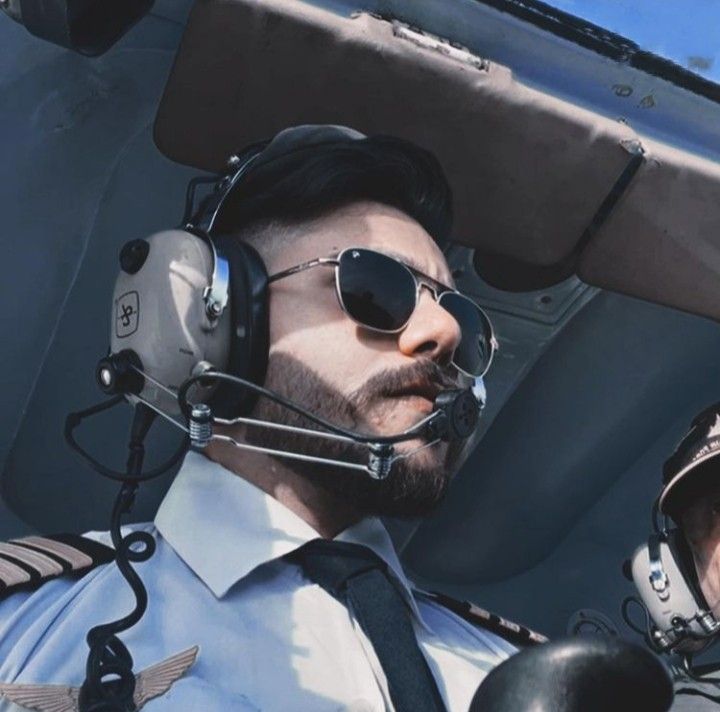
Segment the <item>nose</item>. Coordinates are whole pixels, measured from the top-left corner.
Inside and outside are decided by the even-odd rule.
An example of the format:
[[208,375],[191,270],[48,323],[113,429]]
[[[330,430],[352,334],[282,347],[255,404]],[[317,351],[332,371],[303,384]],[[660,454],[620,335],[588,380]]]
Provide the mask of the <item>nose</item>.
[[406,327],[400,334],[398,344],[400,351],[407,356],[429,358],[443,366],[449,364],[461,338],[461,331],[458,323],[452,315],[438,304],[428,289],[421,289],[418,304]]

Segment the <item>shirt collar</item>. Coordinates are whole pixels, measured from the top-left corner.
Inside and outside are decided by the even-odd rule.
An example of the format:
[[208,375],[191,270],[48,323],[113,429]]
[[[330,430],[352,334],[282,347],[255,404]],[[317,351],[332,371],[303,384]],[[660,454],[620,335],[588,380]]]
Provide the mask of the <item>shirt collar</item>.
[[[310,525],[275,499],[244,479],[198,453],[189,451],[155,518],[155,525],[163,538],[216,596],[221,598],[237,583],[260,565],[288,554],[319,535]],[[335,540],[366,545],[385,561],[399,584],[403,596],[417,617],[422,621],[408,582],[386,529],[377,517],[369,517],[350,527],[337,536]]]

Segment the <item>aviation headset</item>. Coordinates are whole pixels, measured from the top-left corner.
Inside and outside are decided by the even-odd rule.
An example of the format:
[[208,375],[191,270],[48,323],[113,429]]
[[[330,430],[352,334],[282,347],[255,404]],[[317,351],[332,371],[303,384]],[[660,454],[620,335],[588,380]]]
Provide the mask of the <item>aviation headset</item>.
[[[366,138],[358,132],[340,126],[301,126],[283,131],[272,140],[256,144],[229,160],[230,173],[215,182],[213,193],[194,211],[194,192],[199,182],[190,183],[182,229],[162,231],[147,238],[126,243],[120,254],[121,273],[117,279],[113,298],[115,326],[111,334],[110,356],[98,365],[98,380],[105,393],[136,392],[143,376],[123,362],[133,354],[146,356],[139,369],[154,374],[155,383],[147,379],[138,395],[157,405],[174,410],[178,406],[157,383],[176,391],[185,379],[210,366],[256,383],[263,383],[267,366],[268,338],[267,271],[259,254],[248,244],[229,235],[216,234],[216,227],[226,200],[254,165],[269,162],[290,152],[335,143]],[[228,393],[215,393],[212,402],[214,413],[226,416],[247,413],[255,400],[253,392],[237,390],[231,402]],[[198,291],[202,292],[202,302],[197,300]]]
[[[395,454],[393,444],[423,435],[428,446],[442,440],[467,439],[474,430],[485,399],[482,377],[464,381],[469,386],[439,393],[432,413],[407,431],[389,436],[364,435],[338,426],[262,387],[268,360],[268,276],[262,259],[251,246],[231,236],[221,235],[228,197],[253,170],[302,151],[365,139],[364,135],[346,127],[326,125],[292,127],[230,159],[230,172],[218,179],[196,179],[189,185],[183,226],[127,243],[120,252],[120,272],[114,289],[110,354],[99,362],[95,375],[103,391],[162,415],[189,434],[191,445],[203,449],[213,437],[212,423],[269,425],[247,418],[255,399],[261,394],[306,417],[322,430],[305,430],[306,435],[362,444],[368,448],[368,465],[316,458],[309,459],[364,471],[376,479],[387,477],[394,461],[413,453]],[[111,473],[80,448],[71,433],[84,414],[76,414],[65,431],[69,444],[104,475]],[[195,210],[195,190],[200,182],[214,182],[212,193]],[[242,389],[218,388],[219,383],[234,384]],[[270,453],[300,459],[297,453]],[[188,421],[187,428],[176,419],[183,415]],[[123,479],[120,473],[112,473],[114,479]],[[187,396],[193,388],[193,404]],[[237,447],[249,447],[232,440]]]
[[[677,520],[683,504],[707,491],[707,487],[719,465],[713,458],[720,453],[720,404],[716,404],[701,412],[692,422],[689,430],[665,464],[663,472],[664,486],[653,507],[653,532],[646,543],[637,548],[626,567],[626,572],[634,583],[647,614],[645,637],[650,645],[660,652],[674,652],[687,656],[698,653],[715,641],[720,631],[720,623],[706,601],[699,584],[689,543],[681,529],[671,525],[670,516]],[[627,601],[634,599],[627,599],[623,605],[625,614]]]

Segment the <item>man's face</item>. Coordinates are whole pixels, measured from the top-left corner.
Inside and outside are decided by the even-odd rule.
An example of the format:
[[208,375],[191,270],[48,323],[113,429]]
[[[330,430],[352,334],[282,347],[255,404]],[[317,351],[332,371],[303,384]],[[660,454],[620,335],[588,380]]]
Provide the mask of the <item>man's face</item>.
[[[433,398],[426,393],[428,387],[445,388],[457,386],[457,374],[449,363],[460,338],[459,326],[452,316],[437,304],[429,291],[422,288],[418,304],[405,329],[398,334],[377,333],[356,324],[343,312],[336,297],[333,267],[319,266],[270,284],[270,355],[266,386],[294,400],[322,417],[358,431],[385,435],[396,434],[414,425],[433,410]],[[441,283],[452,287],[453,279],[443,255],[432,239],[419,224],[400,211],[376,203],[354,203],[308,224],[307,231],[265,261],[270,275],[317,257],[335,256],[347,247],[366,247],[397,257]],[[443,494],[461,448],[440,442],[396,464],[388,480],[379,484],[363,474],[316,465],[297,465],[301,472],[336,493],[358,503],[368,513],[415,515],[427,513]],[[249,435],[256,443],[330,457],[367,461],[366,450],[264,432]],[[309,425],[284,409],[263,398],[254,411],[256,417],[293,424]],[[425,443],[420,438],[397,445],[396,452],[407,452]]]
[[685,508],[679,518],[682,530],[691,548],[701,589],[710,608],[716,616],[720,616],[720,486],[707,492],[706,496],[697,498]]

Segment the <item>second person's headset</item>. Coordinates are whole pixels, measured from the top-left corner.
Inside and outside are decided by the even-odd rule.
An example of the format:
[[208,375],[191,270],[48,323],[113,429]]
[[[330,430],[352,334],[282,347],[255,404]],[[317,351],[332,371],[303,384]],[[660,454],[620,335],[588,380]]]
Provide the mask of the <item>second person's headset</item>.
[[720,404],[716,404],[704,410],[693,419],[690,428],[664,466],[664,486],[654,505],[652,514],[653,530],[646,543],[637,548],[632,557],[626,564],[626,574],[634,583],[647,616],[645,635],[647,642],[659,652],[670,652],[689,657],[702,651],[715,641],[720,633],[720,622],[707,602],[699,584],[691,548],[683,531],[672,524],[671,517],[676,520],[683,507],[680,503],[704,496],[708,486],[720,473],[720,460],[715,459],[720,453]]

